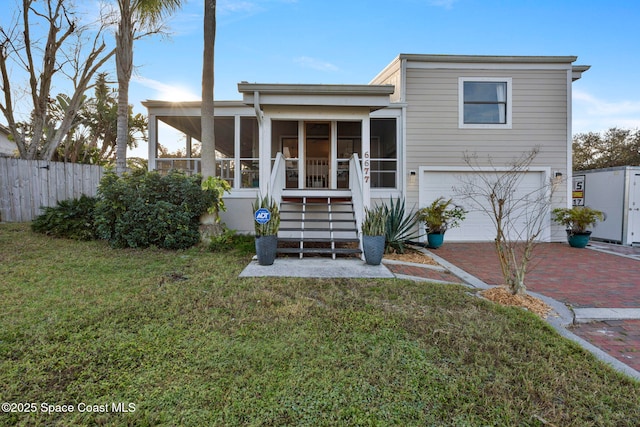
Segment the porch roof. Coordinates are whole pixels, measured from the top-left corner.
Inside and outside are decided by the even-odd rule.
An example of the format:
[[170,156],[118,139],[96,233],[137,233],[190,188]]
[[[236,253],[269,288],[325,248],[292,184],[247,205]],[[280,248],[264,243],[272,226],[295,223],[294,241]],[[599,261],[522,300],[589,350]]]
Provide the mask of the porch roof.
[[352,85],[330,84],[272,84],[240,82],[238,86],[238,91],[243,94],[243,102],[249,105],[281,105],[304,106],[361,107],[365,107],[373,111],[389,106],[390,102],[389,96],[394,92],[394,85],[372,85],[366,84]]

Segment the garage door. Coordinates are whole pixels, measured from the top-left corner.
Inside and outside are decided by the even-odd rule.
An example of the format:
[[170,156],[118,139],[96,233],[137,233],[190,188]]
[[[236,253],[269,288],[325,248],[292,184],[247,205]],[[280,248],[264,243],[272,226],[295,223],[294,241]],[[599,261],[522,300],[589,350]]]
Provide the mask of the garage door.
[[[468,212],[460,227],[447,230],[445,241],[494,241],[496,234],[496,229],[489,215],[474,206],[474,202],[467,200],[458,193],[462,183],[472,181],[479,184],[482,182],[480,174],[490,180],[495,180],[496,172],[444,171],[424,170],[420,182],[420,192],[419,203],[420,207],[424,207],[439,197],[452,198],[455,203],[465,208]],[[514,195],[514,199],[520,199],[535,193],[544,186],[544,172],[524,172]],[[513,223],[512,232],[509,238],[516,239],[526,231],[526,214],[521,212],[511,216]],[[546,227],[542,240],[549,241],[549,227]],[[488,202],[484,202],[484,206],[488,206]],[[545,222],[549,223],[548,217]]]

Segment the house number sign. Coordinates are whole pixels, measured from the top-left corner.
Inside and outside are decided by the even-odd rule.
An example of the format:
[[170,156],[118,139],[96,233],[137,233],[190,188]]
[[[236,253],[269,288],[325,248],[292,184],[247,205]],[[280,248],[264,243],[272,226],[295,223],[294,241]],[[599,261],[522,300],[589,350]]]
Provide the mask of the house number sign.
[[370,177],[370,155],[369,151],[365,151],[364,154],[363,170],[364,182],[368,184]]
[[270,221],[271,215],[270,211],[268,209],[264,208],[259,208],[255,213],[255,221],[260,224],[265,224]]

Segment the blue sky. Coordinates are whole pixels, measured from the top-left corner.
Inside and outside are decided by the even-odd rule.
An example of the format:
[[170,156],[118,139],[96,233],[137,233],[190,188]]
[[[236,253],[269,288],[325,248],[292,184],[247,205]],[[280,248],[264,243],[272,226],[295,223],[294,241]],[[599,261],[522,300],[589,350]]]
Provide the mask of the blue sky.
[[[400,53],[510,55],[578,55],[576,64],[593,66],[574,86],[574,132],[601,131],[611,127],[640,128],[640,38],[636,29],[640,18],[640,3],[636,0],[522,0],[516,1],[494,0],[218,0],[217,20],[215,97],[219,100],[241,99],[236,84],[241,81],[268,83],[345,83],[366,84]],[[137,67],[130,88],[130,100],[136,112],[147,113],[140,102],[148,98],[177,101],[200,99],[203,0],[188,0],[182,9],[168,21],[170,38],[153,37],[136,42],[134,60]],[[79,3],[96,9],[98,3]],[[0,0],[0,4],[14,2]]]
[[[514,1],[488,0],[244,0],[240,1],[218,0],[215,71],[216,75],[215,96],[219,100],[240,99],[236,84],[241,81],[268,83],[367,83],[400,53],[512,55],[576,55],[576,64],[593,66],[574,86],[574,132],[601,131],[614,126],[629,128],[640,128],[640,37],[636,29],[640,18],[640,2],[633,0],[528,0]],[[140,41],[135,48],[136,76],[131,86],[131,101],[141,112],[140,101],[147,99],[179,100],[200,98],[202,43],[202,0],[190,0],[169,22],[171,37],[165,40],[157,38]]]

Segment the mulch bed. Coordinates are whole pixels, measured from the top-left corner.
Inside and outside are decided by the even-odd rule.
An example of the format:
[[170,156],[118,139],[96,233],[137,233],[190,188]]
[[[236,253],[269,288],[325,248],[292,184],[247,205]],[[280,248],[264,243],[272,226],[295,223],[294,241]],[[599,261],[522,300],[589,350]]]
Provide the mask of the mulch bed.
[[501,286],[482,291],[480,295],[489,300],[504,305],[522,307],[538,315],[543,318],[546,318],[552,308],[539,299],[538,299],[529,295],[522,296],[518,295],[514,295],[505,287]]

